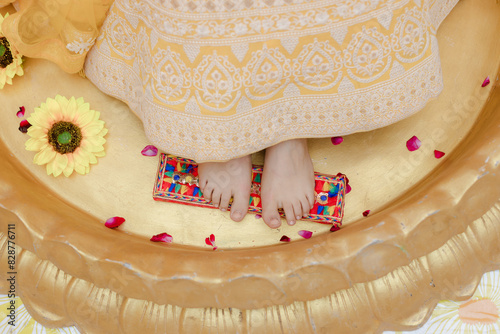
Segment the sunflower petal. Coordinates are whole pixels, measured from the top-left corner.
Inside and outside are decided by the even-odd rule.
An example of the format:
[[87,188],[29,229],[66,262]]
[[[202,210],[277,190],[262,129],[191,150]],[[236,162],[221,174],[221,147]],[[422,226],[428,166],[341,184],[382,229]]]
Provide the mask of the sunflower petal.
[[64,120],[69,122],[73,122],[77,112],[77,105],[76,101],[74,97],[71,97],[69,101],[67,102],[66,107],[64,114]]
[[88,153],[81,148],[77,148],[73,153],[73,158],[75,159],[75,163],[84,167],[87,167],[89,164]]
[[62,111],[61,106],[56,100],[48,98],[45,105],[46,105],[46,110],[50,117],[51,118],[52,118],[54,123],[62,120]]
[[39,108],[35,108],[35,112],[30,115],[27,119],[31,124],[35,126],[35,125],[45,129],[47,129],[50,127],[51,123],[49,119],[49,116],[47,112]]
[[75,163],[74,168],[74,169],[77,173],[81,175],[85,175],[85,166]]
[[48,140],[42,140],[34,138],[30,138],[26,141],[25,146],[26,150],[31,151],[39,151],[46,148],[49,144],[50,145],[47,141]]
[[[40,140],[42,140],[42,138],[46,138],[47,137],[47,133],[46,129],[42,128],[38,126],[31,126],[27,131],[28,135],[34,138],[36,138]],[[47,141],[46,139],[43,141]]]
[[37,153],[34,157],[34,163],[40,165],[46,164],[54,159],[57,153],[56,153],[52,147],[53,146],[47,146],[46,148]]
[[99,134],[102,130],[104,128],[104,124],[106,124],[102,121],[93,121],[93,122],[84,127],[82,127],[82,135],[87,137],[91,136],[95,136]]
[[95,112],[94,110],[90,110],[87,112],[79,112],[76,119],[75,118],[75,123],[81,128],[83,128],[89,124],[93,120]]

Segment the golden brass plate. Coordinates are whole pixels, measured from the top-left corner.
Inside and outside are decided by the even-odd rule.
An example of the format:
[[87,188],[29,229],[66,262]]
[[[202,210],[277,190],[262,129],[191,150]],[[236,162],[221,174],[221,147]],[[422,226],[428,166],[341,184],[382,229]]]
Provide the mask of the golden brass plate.
[[[196,332],[251,333],[295,332],[300,333],[363,333],[415,328],[424,322],[439,299],[464,299],[472,294],[483,272],[500,267],[500,173],[500,92],[497,79],[500,62],[500,6],[493,1],[462,0],[440,27],[438,35],[445,87],[443,93],[417,114],[387,128],[347,136],[342,144],[334,147],[328,138],[308,141],[316,171],[332,174],[343,171],[349,178],[353,191],[347,195],[343,230],[329,234],[329,226],[306,222],[272,231],[251,214],[238,224],[221,211],[153,201],[151,196],[158,160],[139,154],[148,143],[139,120],[122,103],[99,92],[88,80],[61,72],[53,63],[31,59],[26,62],[25,75],[0,92],[2,104],[0,142],[0,215],[2,252],[0,278],[2,291],[6,289],[6,224],[16,225],[18,292],[30,313],[45,326],[65,326],[74,324],[84,333],[192,333]],[[108,124],[107,153],[87,176],[47,177],[44,168],[32,164],[33,152],[24,151],[26,136],[17,130],[19,119],[14,115],[21,104],[29,111],[54,95],[83,96]],[[102,223],[111,216],[125,216],[126,222],[117,230],[106,229]],[[149,242],[151,235],[166,232],[175,238],[170,245]],[[424,143],[418,151],[408,152],[404,142],[416,134]],[[216,235],[217,252],[205,245],[203,240],[212,233]],[[296,234],[303,228],[314,232],[312,239],[304,240]],[[278,242],[283,233],[293,238],[289,245]],[[447,153],[441,160],[433,158],[434,148]],[[487,74],[493,80],[489,86],[480,88]],[[262,153],[253,155],[254,163],[262,163]],[[365,219],[361,213],[369,208],[372,213]]]

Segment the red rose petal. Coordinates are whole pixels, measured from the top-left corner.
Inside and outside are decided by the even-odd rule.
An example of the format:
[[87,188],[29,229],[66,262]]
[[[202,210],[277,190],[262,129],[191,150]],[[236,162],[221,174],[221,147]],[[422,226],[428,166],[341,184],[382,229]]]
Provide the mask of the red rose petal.
[[111,217],[113,218],[109,218],[105,223],[105,226],[109,228],[115,228],[119,226],[124,222],[125,222],[125,219],[121,217]]
[[485,80],[483,82],[481,86],[481,87],[485,87],[485,86],[489,85],[490,81],[489,76],[487,76]]
[[338,145],[342,143],[343,141],[343,137],[341,136],[336,136],[338,137],[333,137],[332,136],[331,141],[333,145]]
[[288,236],[284,235],[283,235],[280,240],[280,242],[290,242],[291,240]]
[[340,230],[340,227],[337,225],[333,225],[330,230],[330,232],[334,232]]
[[28,129],[28,128],[32,126],[27,120],[23,120],[20,122],[19,131],[21,131],[23,133],[27,133]]
[[151,237],[150,241],[157,242],[161,242],[170,243],[173,241],[173,237],[170,235],[166,233],[161,233]]
[[312,236],[313,232],[306,230],[301,230],[297,232],[299,233],[298,234],[303,237],[303,238],[308,239]]
[[411,137],[406,143],[406,146],[409,151],[414,151],[420,148],[421,144],[421,141],[415,136]]
[[158,149],[153,145],[148,145],[141,151],[142,155],[147,156],[156,156],[158,153]]
[[434,154],[435,158],[439,159],[445,155],[445,153],[441,151],[435,150],[434,149]]
[[346,194],[350,193],[352,189],[350,185],[348,184],[347,183],[346,188],[345,194]]
[[205,239],[205,243],[209,246],[212,246],[213,248],[214,251],[215,249],[216,251],[217,247],[215,244],[215,238],[214,234],[211,234],[210,237],[209,237]]
[[17,113],[16,112],[17,117],[22,118],[25,116],[25,107],[23,106],[22,105]]
[[370,214],[370,210],[367,210],[362,213],[364,217],[366,217]]

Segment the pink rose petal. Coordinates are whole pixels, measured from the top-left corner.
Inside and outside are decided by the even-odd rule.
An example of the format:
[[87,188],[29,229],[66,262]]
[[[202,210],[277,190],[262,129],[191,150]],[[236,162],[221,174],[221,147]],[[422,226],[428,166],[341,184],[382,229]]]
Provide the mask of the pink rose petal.
[[280,240],[280,242],[290,242],[291,240],[288,236],[284,235],[283,235]]
[[340,230],[340,227],[337,225],[333,225],[330,230],[330,232],[334,232]]
[[256,214],[255,217],[255,219],[260,219],[262,216],[260,214]]
[[406,146],[409,151],[414,151],[420,148],[421,144],[421,141],[415,136],[411,137],[406,143]]
[[347,183],[346,188],[345,194],[346,194],[350,193],[352,189],[350,185],[348,184]]
[[170,243],[173,241],[173,237],[170,235],[166,233],[161,233],[151,237],[150,241],[157,242],[161,242]]
[[109,228],[115,228],[119,226],[124,222],[125,222],[125,219],[121,217],[111,217],[113,218],[109,218],[105,223],[105,226]]
[[341,136],[336,136],[338,137],[333,137],[332,136],[331,141],[333,145],[338,145],[342,143],[343,141],[343,137]]
[[20,122],[19,131],[21,131],[23,133],[27,133],[28,129],[28,128],[32,126],[27,120],[23,120]]
[[481,86],[481,87],[485,87],[485,86],[489,85],[490,81],[489,76],[487,76],[485,80],[483,82]]
[[445,154],[444,152],[436,150],[434,150],[434,154],[435,158],[439,159],[443,157]]
[[297,232],[299,233],[298,234],[303,237],[303,238],[308,239],[312,236],[313,232],[306,230],[301,230]]
[[370,214],[370,210],[367,210],[362,213],[364,217],[366,217]]
[[16,114],[18,118],[23,118],[25,115],[25,107],[23,106],[22,105],[19,109],[19,110]]
[[153,145],[148,145],[141,151],[142,155],[147,156],[156,156],[158,153],[158,149]]
[[211,234],[210,237],[209,237],[205,239],[205,243],[209,246],[212,246],[213,248],[214,251],[215,249],[216,251],[217,247],[215,244],[215,238],[214,234]]

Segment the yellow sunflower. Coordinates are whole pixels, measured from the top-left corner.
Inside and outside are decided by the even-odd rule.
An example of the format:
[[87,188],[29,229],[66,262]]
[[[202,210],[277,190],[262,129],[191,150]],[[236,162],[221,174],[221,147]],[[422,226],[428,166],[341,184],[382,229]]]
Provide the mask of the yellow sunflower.
[[31,125],[27,133],[30,137],[25,144],[26,149],[30,151],[38,151],[34,158],[34,163],[40,165],[46,165],[47,175],[59,176],[62,172],[67,178],[75,171],[82,175],[89,172],[91,164],[97,163],[97,157],[104,157],[105,153],[103,145],[106,141],[104,137],[108,131],[104,126],[105,122],[99,119],[100,113],[90,109],[89,104],[84,102],[83,98],[76,99],[72,96],[69,100],[65,97],[58,95],[54,99],[48,98],[39,108],[35,108],[35,112],[27,119]]
[[6,83],[12,85],[12,79],[15,75],[22,76],[24,73],[22,66],[22,55],[20,55],[18,51],[11,47],[10,43],[4,35],[2,29],[2,24],[5,18],[7,18],[9,14],[7,13],[4,18],[0,13],[0,89],[3,89]]

